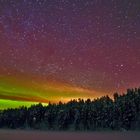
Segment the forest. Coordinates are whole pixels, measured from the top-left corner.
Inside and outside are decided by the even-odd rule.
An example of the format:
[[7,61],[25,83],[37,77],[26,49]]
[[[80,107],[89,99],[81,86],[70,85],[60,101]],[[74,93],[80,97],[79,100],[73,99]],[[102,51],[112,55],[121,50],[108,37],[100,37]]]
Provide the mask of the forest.
[[89,99],[85,100],[81,99],[76,100],[72,100],[66,103],[59,102],[58,104],[50,103],[49,102],[48,106],[44,106],[40,103],[36,105],[32,105],[32,106],[28,108],[23,106],[19,108],[0,110],[0,128],[3,129],[9,128],[14,129],[31,129],[48,130],[50,131],[57,130],[84,131],[89,131],[112,130],[140,130],[140,88],[136,88],[134,89],[127,89],[127,92],[123,94],[114,93],[113,98],[111,98],[108,96],[104,96],[93,100]]

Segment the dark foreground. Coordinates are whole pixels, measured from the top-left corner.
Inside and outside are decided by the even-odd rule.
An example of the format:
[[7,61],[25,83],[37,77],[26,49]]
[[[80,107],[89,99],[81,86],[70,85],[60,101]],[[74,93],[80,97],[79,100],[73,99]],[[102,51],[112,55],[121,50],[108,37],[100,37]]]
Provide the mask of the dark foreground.
[[140,88],[128,89],[126,94],[119,95],[118,93],[114,93],[114,99],[112,99],[108,96],[104,96],[93,100],[89,99],[85,100],[81,99],[76,100],[72,100],[66,103],[59,102],[58,104],[51,103],[50,102],[48,106],[44,106],[40,103],[36,105],[32,105],[30,108],[25,107],[21,107],[13,109],[0,110],[0,129],[5,128],[20,129],[20,128],[24,129],[28,128],[33,129],[44,130],[54,130],[58,131],[67,130],[81,130],[85,131],[86,130],[90,131],[97,130],[122,130],[122,129],[131,131],[134,130],[140,130]]
[[140,132],[106,132],[60,132],[36,131],[32,131],[10,130],[0,130],[0,140],[140,140]]

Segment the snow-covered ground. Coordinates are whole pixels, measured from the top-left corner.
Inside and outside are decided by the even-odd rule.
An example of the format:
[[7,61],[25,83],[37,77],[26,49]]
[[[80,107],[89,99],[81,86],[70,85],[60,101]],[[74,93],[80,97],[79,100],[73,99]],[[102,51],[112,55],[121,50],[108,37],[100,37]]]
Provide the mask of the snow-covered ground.
[[31,131],[25,130],[27,131],[17,130],[0,130],[0,140],[140,140],[140,132],[106,132],[57,132],[39,131]]

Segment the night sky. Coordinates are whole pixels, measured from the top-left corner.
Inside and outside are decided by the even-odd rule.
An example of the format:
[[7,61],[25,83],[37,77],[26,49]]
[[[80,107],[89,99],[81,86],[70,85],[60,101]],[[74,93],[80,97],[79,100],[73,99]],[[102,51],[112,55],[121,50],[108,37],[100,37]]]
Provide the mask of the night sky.
[[59,100],[66,101],[75,98],[92,98],[102,96],[107,94],[110,95],[117,91],[121,93],[125,91],[128,88],[140,87],[140,0],[0,0],[0,98],[14,100],[23,101],[58,102]]

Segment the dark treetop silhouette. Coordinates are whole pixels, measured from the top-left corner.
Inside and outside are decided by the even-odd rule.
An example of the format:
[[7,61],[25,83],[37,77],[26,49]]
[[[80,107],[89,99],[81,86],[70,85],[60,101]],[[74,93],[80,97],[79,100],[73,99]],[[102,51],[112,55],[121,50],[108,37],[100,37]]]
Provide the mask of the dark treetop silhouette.
[[120,95],[117,93],[114,94],[114,99],[112,99],[108,96],[103,96],[103,97],[92,100],[88,99],[85,101],[82,99],[76,100],[72,100],[67,103],[64,103],[60,102],[57,104],[52,104],[50,102],[48,106],[42,106],[41,102],[37,105],[34,105],[28,108],[26,107],[22,107],[14,109],[8,109],[0,111],[0,128],[8,128],[35,129],[58,130],[114,130],[133,130],[140,129],[140,88],[135,88],[137,89],[128,89],[126,94]]

